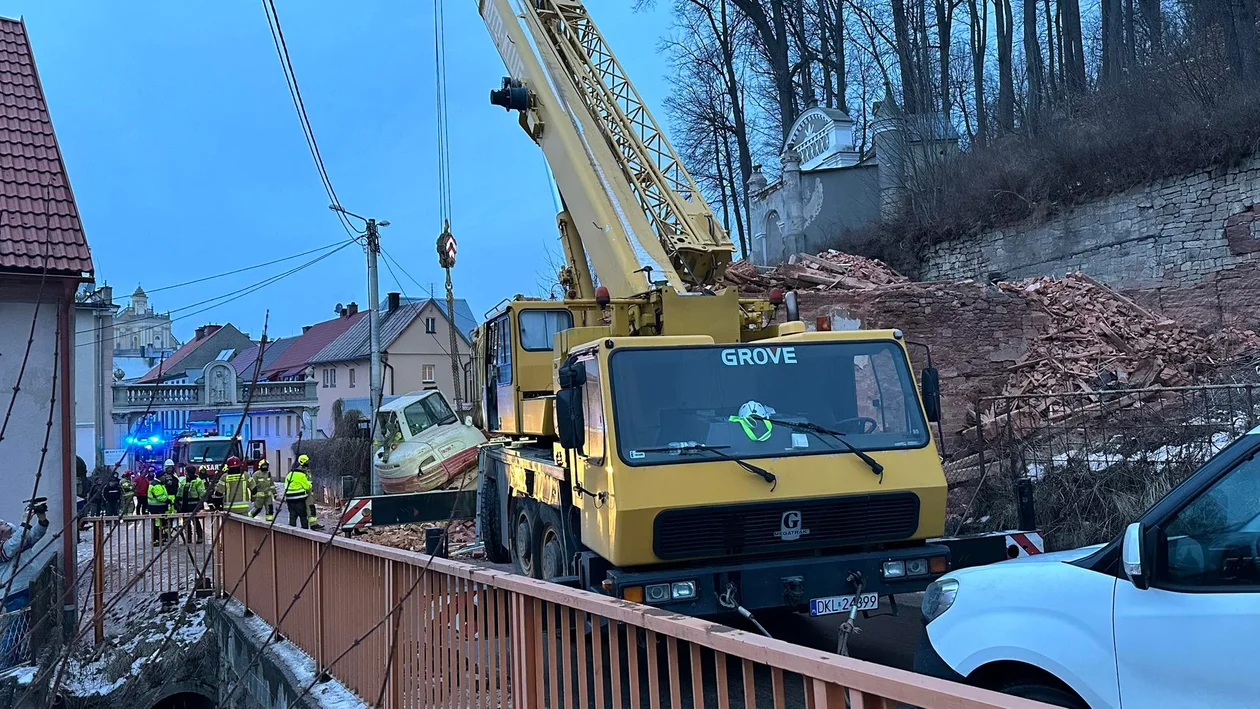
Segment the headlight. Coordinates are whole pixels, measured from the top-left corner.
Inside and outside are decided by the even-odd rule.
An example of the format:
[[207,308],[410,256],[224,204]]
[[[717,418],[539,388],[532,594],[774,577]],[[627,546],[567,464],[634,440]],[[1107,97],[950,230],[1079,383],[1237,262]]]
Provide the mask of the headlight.
[[925,622],[931,622],[949,609],[955,600],[959,584],[955,579],[945,578],[932,582],[926,589],[921,607]]
[[673,600],[690,600],[696,598],[696,585],[694,581],[688,581],[686,582],[677,582],[673,583],[671,588]]
[[906,576],[906,565],[904,561],[887,561],[882,564],[882,574],[885,579],[889,579],[902,578]]

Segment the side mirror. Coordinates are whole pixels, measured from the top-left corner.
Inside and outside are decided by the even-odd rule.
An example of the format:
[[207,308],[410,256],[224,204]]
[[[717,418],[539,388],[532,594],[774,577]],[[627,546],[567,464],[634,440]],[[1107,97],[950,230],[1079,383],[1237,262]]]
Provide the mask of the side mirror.
[[933,367],[929,367],[922,370],[921,375],[921,393],[927,418],[931,422],[939,422],[941,415],[941,401],[939,377],[939,371]]
[[586,380],[585,367],[570,358],[561,365],[557,373],[557,377],[560,388],[555,397],[555,425],[561,446],[568,450],[577,449],[581,454],[584,441],[585,428],[582,398],[582,387]]
[[786,317],[788,321],[797,321],[801,320],[799,309],[799,303],[796,291],[788,291],[784,296],[784,301],[786,312]]
[[465,416],[463,422],[465,426],[473,426],[473,416]]
[[567,388],[558,392],[555,397],[555,424],[560,444],[565,449],[577,449],[580,453],[584,442],[585,425],[581,394],[583,390],[576,388]]
[[1139,589],[1147,589],[1149,585],[1149,575],[1152,570],[1150,560],[1145,548],[1144,530],[1142,523],[1136,522],[1129,525],[1125,530],[1122,542],[1121,555],[1122,564],[1125,572],[1135,587]]

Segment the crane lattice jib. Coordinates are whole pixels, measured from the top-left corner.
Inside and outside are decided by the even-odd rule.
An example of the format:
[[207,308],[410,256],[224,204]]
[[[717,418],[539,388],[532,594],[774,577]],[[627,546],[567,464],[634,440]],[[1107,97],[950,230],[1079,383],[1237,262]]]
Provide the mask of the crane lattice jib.
[[656,235],[684,279],[693,285],[713,285],[721,276],[733,256],[734,246],[675,151],[581,3],[574,0],[534,0],[525,3],[548,33],[545,39],[556,49],[579,92],[580,99],[596,121]]

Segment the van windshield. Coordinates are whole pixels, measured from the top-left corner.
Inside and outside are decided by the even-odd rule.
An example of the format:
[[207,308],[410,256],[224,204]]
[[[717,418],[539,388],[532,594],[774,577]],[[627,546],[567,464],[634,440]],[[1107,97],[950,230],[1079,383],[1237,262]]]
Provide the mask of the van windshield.
[[412,437],[434,426],[452,423],[458,420],[445,401],[440,395],[432,394],[416,402],[405,407],[403,414]]
[[[647,450],[692,444],[722,447],[725,454],[742,458],[849,453],[834,437],[758,419],[762,416],[783,422],[809,423],[846,434],[844,440],[865,452],[926,446],[930,438],[904,350],[892,341],[856,342],[803,343],[790,346],[708,346],[618,350],[610,359],[611,387],[619,455],[630,465],[659,464],[672,453]],[[688,462],[711,459],[703,456],[684,458]]]

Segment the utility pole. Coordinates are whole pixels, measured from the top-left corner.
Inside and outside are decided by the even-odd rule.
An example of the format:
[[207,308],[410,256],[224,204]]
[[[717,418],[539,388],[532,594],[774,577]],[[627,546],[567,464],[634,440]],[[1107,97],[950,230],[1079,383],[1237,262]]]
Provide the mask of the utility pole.
[[[382,367],[380,340],[378,270],[377,260],[380,249],[378,225],[375,219],[366,219],[366,241],[368,280],[368,296],[370,307],[369,314],[370,378],[370,390],[372,414],[374,421],[383,396]],[[377,482],[373,473],[373,494],[377,493],[376,489]]]
[[[362,235],[367,256],[369,338],[370,358],[370,397],[371,421],[376,423],[383,393],[382,356],[380,342],[378,265],[378,256],[380,250],[379,227],[389,226],[389,221],[367,218],[349,211],[336,204],[331,204],[331,209],[347,216],[354,217],[365,223],[365,230]],[[370,469],[371,491],[373,495],[380,494],[379,482],[373,465]],[[381,443],[374,437],[372,445],[374,449]],[[377,430],[374,424],[371,429]]]

